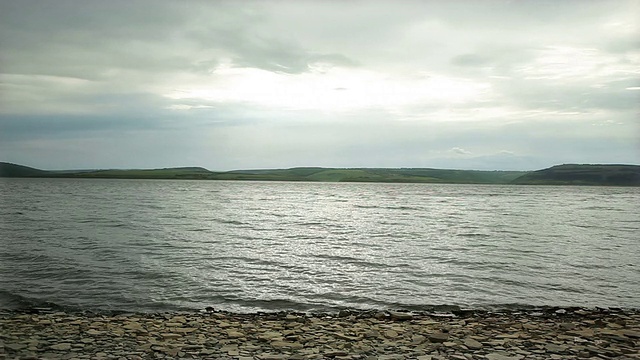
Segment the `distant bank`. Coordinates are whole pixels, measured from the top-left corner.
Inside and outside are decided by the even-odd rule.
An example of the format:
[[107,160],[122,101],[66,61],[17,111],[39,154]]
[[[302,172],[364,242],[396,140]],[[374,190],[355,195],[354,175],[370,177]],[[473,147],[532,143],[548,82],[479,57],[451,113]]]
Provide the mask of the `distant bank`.
[[617,186],[640,186],[640,165],[611,165],[571,164],[559,165],[536,171],[492,171],[458,170],[423,168],[337,168],[303,167],[284,169],[252,170],[238,170],[223,172],[215,172],[199,167],[187,167],[152,169],[66,170],[48,171],[0,161],[0,177],[61,178],[110,178],[133,179],[187,179],[212,180],[299,181],[334,182],[376,182],[399,183],[444,183],[467,184],[513,184],[536,185],[594,185]]

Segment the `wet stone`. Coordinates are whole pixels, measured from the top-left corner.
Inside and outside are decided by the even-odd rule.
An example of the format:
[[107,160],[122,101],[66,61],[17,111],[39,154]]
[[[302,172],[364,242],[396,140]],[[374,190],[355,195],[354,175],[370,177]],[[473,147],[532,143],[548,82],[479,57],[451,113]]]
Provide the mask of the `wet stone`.
[[413,315],[409,313],[393,311],[390,311],[389,313],[392,319],[397,320],[409,320],[413,319]]

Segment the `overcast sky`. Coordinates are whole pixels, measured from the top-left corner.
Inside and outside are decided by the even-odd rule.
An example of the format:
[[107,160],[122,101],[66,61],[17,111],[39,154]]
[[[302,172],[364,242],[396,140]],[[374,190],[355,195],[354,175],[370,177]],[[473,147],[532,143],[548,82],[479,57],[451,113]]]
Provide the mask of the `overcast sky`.
[[307,166],[344,167],[430,167],[476,169],[538,169],[561,163],[640,163],[640,1],[318,1],[258,1],[58,0],[54,1],[0,0],[0,160],[46,169],[111,168],[149,168],[199,165],[213,170]]

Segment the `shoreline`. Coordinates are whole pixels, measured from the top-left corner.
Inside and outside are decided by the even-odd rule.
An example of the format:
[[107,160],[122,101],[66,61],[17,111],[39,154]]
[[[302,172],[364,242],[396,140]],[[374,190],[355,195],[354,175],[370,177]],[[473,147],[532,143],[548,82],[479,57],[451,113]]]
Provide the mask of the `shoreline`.
[[640,359],[640,309],[555,307],[491,311],[455,309],[451,312],[411,312],[344,309],[337,313],[307,313],[285,312],[241,314],[213,310],[193,312],[120,313],[96,312],[56,312],[50,309],[0,310],[0,359],[22,358],[27,359],[153,359],[194,358],[250,360],[319,359],[352,359],[381,360],[406,359],[430,360],[447,359],[467,360],[574,359]]

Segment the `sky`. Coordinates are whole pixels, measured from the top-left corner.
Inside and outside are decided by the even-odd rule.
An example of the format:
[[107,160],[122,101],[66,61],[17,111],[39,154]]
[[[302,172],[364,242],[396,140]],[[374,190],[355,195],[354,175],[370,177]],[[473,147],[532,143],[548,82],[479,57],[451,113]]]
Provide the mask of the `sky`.
[[46,169],[149,168],[200,166],[213,170],[304,167],[425,167],[494,170],[533,170],[564,163],[617,163],[640,164],[640,0],[405,1],[323,0],[206,1],[121,0],[0,0],[0,160]]

